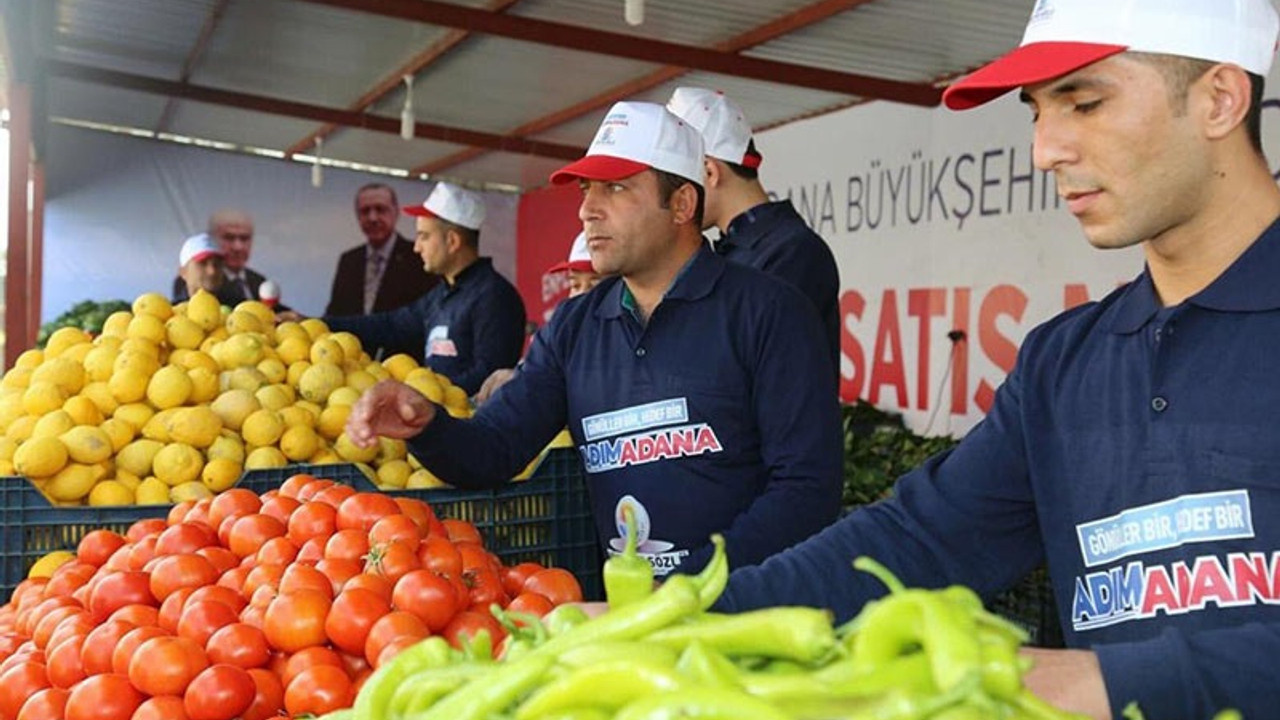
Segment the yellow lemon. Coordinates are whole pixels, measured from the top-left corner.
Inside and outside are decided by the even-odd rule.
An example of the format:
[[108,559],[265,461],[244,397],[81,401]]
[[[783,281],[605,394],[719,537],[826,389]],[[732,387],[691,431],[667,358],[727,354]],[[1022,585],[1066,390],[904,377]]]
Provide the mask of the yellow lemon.
[[46,414],[38,419],[32,431],[31,438],[58,437],[77,425],[67,410],[59,409]]
[[187,375],[191,382],[192,388],[188,402],[194,404],[203,404],[211,402],[219,395],[221,391],[219,378],[217,374],[204,367],[196,367],[187,370]]
[[161,368],[161,364],[158,359],[158,355],[152,356],[145,349],[130,349],[122,348],[118,353],[112,367],[113,376],[124,370],[132,370],[148,378]]
[[310,360],[300,360],[289,365],[286,379],[287,383],[295,387],[299,386],[302,376],[311,366]]
[[98,463],[106,460],[114,454],[114,448],[110,438],[101,428],[94,426],[76,426],[62,434],[59,438],[66,447],[69,457],[74,461],[79,463],[90,464]]
[[136,368],[122,368],[115,371],[108,382],[108,387],[114,399],[121,404],[137,403],[146,397],[149,383],[151,376]]
[[162,321],[166,320],[173,315],[172,305],[166,297],[158,293],[145,293],[134,300],[132,307],[133,315],[147,314],[155,317]]
[[146,390],[146,396],[149,402],[160,411],[181,406],[187,401],[193,391],[193,384],[187,373],[183,368],[172,365],[167,365],[160,369],[151,377]]
[[118,348],[106,346],[92,348],[85,357],[83,365],[90,381],[105,381],[110,378],[115,361],[119,353]]
[[360,399],[360,392],[353,388],[344,386],[335,389],[328,397],[327,404],[331,406],[352,406]]
[[9,438],[0,437],[0,461],[12,461],[17,448],[17,442]]
[[226,458],[210,459],[205,465],[201,473],[201,483],[213,493],[220,493],[234,486],[242,474],[242,468],[241,464]]
[[127,327],[133,316],[131,312],[122,310],[115,312],[108,316],[104,324],[102,332],[103,336],[124,338],[127,333]]
[[140,477],[146,477],[152,474],[153,460],[160,450],[164,448],[164,443],[146,438],[141,438],[133,441],[124,446],[117,454],[115,459],[118,467]]
[[376,443],[372,446],[368,448],[361,448],[355,445],[350,439],[348,435],[344,432],[337,439],[334,443],[334,449],[337,454],[346,460],[353,462],[362,462],[367,463],[371,462],[376,458],[378,451],[378,447]]
[[43,492],[55,500],[64,501],[78,501],[84,499],[89,493],[99,476],[100,470],[94,466],[76,463],[69,463],[61,470],[46,481],[43,487]]
[[243,465],[246,457],[243,442],[236,434],[221,434],[209,447],[206,452],[207,458],[211,461],[217,459],[225,459],[230,460],[239,465]]
[[27,578],[49,578],[57,568],[76,558],[76,553],[66,550],[57,550],[43,556],[35,562],[27,574]]
[[165,330],[166,338],[171,348],[192,349],[198,348],[205,338],[205,330],[193,320],[186,316],[176,315],[165,322]]
[[377,470],[377,484],[381,487],[391,489],[404,489],[412,472],[408,463],[403,460],[393,460],[380,464]]
[[210,447],[219,438],[223,425],[221,418],[208,406],[203,405],[193,407],[177,408],[167,419],[166,429],[172,441],[186,444],[202,449]]
[[212,497],[213,493],[199,481],[190,481],[171,488],[169,492],[169,497],[172,502],[179,503],[189,501],[197,501]]
[[53,476],[66,466],[69,456],[65,445],[56,437],[31,438],[18,444],[13,455],[13,462],[16,473],[31,478],[41,478]]
[[30,438],[33,432],[35,424],[38,420],[37,416],[23,415],[10,422],[5,432],[6,437],[20,443]]
[[68,326],[55,330],[48,338],[43,354],[46,362],[51,358],[56,358],[68,349],[76,345],[92,343],[92,337],[81,328]]
[[304,337],[291,336],[280,340],[276,348],[277,357],[284,365],[288,366],[303,360],[310,360],[311,340],[304,333]]
[[114,480],[104,480],[96,483],[91,489],[88,496],[88,506],[118,506],[133,505],[136,499],[134,491],[122,483]]
[[399,381],[405,381],[406,377],[414,370],[419,368],[419,364],[411,355],[400,353],[391,356],[382,361],[382,366],[390,373],[391,377]]
[[307,318],[300,322],[301,327],[305,330],[313,341],[318,338],[330,332],[328,326],[321,320],[317,318]]
[[170,503],[170,487],[153,476],[143,479],[134,491],[136,505],[162,505]]
[[144,437],[166,443],[172,442],[172,438],[169,431],[169,426],[170,420],[180,408],[173,408],[160,411],[153,415],[141,429],[140,433]]
[[167,337],[164,320],[154,315],[146,314],[135,314],[126,331],[126,337],[130,339],[142,339],[152,343],[158,344],[166,341]]
[[295,405],[290,405],[278,410],[287,427],[305,426],[315,430],[317,425],[317,418],[308,411]]
[[333,391],[343,386],[345,375],[339,366],[331,363],[315,363],[304,372],[298,382],[298,390],[304,399],[319,404],[324,404]]
[[68,414],[75,424],[82,425],[98,425],[103,421],[104,415],[90,398],[78,395],[67,399],[62,408]]
[[443,404],[444,400],[444,392],[442,386],[434,376],[411,374],[404,383],[416,390],[433,403]]
[[33,348],[24,351],[16,358],[13,367],[31,370],[40,365],[44,359],[44,352],[37,348]]
[[283,455],[290,460],[296,462],[305,461],[317,452],[320,446],[320,439],[315,432],[308,425],[296,425],[285,429],[279,440],[279,447]]
[[80,397],[90,400],[104,417],[112,415],[120,405],[110,390],[109,383],[105,381],[89,382],[80,393]]
[[200,350],[190,350],[179,354],[175,353],[170,355],[170,362],[191,370],[198,368],[203,368],[216,376],[223,370],[215,359],[207,353]]
[[83,366],[83,360],[94,347],[92,343],[77,344],[67,349],[58,357],[72,361]]
[[364,371],[377,381],[393,379],[391,373],[384,367],[380,364],[371,362],[364,365]]
[[256,317],[263,326],[273,326],[275,323],[275,312],[265,304],[260,301],[254,300],[245,300],[236,305],[232,312],[246,313]]
[[233,335],[240,333],[261,333],[266,326],[259,317],[249,312],[236,309],[225,319],[225,326],[229,332]]
[[128,422],[115,418],[109,418],[101,422],[98,426],[110,439],[114,452],[119,452],[134,439],[136,430]]
[[51,382],[59,387],[68,395],[78,394],[86,382],[86,374],[82,365],[77,361],[64,357],[57,357],[47,361],[32,372],[30,383]]
[[135,402],[121,405],[112,413],[112,417],[126,422],[134,428],[135,432],[139,432],[154,415],[155,411],[148,404]]
[[241,434],[245,442],[253,446],[266,446],[273,445],[278,442],[285,429],[285,424],[279,413],[267,408],[262,408],[250,414],[244,421],[241,428]]
[[221,306],[215,295],[201,288],[187,303],[186,315],[191,320],[204,332],[212,331],[223,323]]
[[273,446],[255,448],[247,457],[244,466],[246,470],[284,467],[288,462],[286,458],[280,450]]
[[117,468],[115,472],[114,480],[125,486],[135,494],[143,479],[127,471]]
[[18,418],[25,415],[25,411],[22,406],[22,392],[9,392],[6,394],[0,394],[0,432],[7,430],[8,426]]
[[22,405],[26,414],[38,417],[55,410],[60,410],[68,395],[61,387],[50,381],[33,382],[24,390]]
[[425,468],[421,468],[412,472],[406,482],[405,488],[410,490],[425,489],[446,488],[450,486],[441,480]]
[[354,390],[358,393],[362,393],[375,384],[378,380],[364,369],[351,371],[347,373],[345,382],[346,386]]
[[341,346],[329,336],[324,336],[312,342],[309,359],[313,365],[324,363],[339,366],[343,363],[345,356]]
[[153,467],[154,475],[160,480],[171,487],[175,487],[184,483],[193,481],[199,478],[204,464],[204,459],[200,452],[192,446],[182,443],[169,443],[159,450],[153,460]]
[[359,359],[363,351],[361,343],[358,337],[353,333],[346,331],[338,331],[330,334],[329,339],[337,343],[342,348],[344,360],[351,361]]
[[260,388],[255,392],[255,396],[263,408],[279,411],[292,405],[293,400],[286,391],[283,390],[281,385],[268,385]]
[[351,405],[332,405],[325,408],[320,414],[317,426],[318,431],[322,436],[331,441],[335,440],[343,433],[347,419],[351,411]]
[[273,384],[283,383],[287,378],[287,365],[277,357],[273,358],[268,357],[257,364],[257,369],[266,379],[268,383]]
[[248,416],[261,408],[261,404],[251,392],[241,389],[231,389],[222,393],[211,403],[210,407],[221,419],[224,427],[239,431]]
[[265,356],[262,336],[255,333],[245,332],[232,335],[214,347],[212,355],[224,369],[233,369],[239,367],[249,367],[256,366]]
[[14,368],[5,373],[0,383],[0,387],[8,389],[26,389],[29,385],[32,375],[34,371],[29,368]]

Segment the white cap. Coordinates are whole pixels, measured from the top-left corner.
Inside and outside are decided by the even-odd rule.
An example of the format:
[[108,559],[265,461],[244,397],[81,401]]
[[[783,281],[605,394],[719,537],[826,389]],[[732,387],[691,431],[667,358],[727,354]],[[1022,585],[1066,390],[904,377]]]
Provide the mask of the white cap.
[[182,245],[179,258],[180,268],[184,268],[189,262],[200,261],[212,256],[223,257],[224,253],[218,243],[213,240],[207,233],[201,233],[187,238]]
[[741,108],[721,92],[697,87],[679,87],[673,93],[667,104],[667,109],[701,132],[707,156],[751,168],[758,168],[762,159],[759,153],[749,149],[751,145],[752,130]]
[[1280,21],[1270,0],[1037,0],[1019,47],[949,87],[944,94],[944,104],[953,109],[964,109],[983,104],[1015,88],[1060,77],[1112,55],[1127,51],[1171,55],[1237,65],[1248,72],[1267,77],[1274,57]]
[[266,279],[260,284],[258,292],[261,301],[265,303],[273,304],[280,298],[280,292],[278,284],[274,281],[270,279]]
[[701,136],[696,130],[661,105],[638,102],[618,102],[608,111],[585,157],[553,173],[550,181],[555,184],[563,184],[577,179],[600,180],[618,180],[651,168],[674,174],[704,186],[704,152]]
[[548,269],[548,273],[568,271],[594,272],[585,232],[580,232],[574,240],[567,260],[556,264]]
[[438,182],[421,206],[406,207],[402,210],[406,214],[419,217],[435,217],[471,230],[479,230],[485,218],[486,213],[483,201],[478,194],[448,183]]

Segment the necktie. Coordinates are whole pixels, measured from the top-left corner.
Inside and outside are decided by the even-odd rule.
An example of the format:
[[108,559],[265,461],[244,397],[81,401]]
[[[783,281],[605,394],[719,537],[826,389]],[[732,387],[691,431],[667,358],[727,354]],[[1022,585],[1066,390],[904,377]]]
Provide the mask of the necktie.
[[242,300],[250,300],[254,299],[246,278],[243,273],[233,277],[233,280],[239,290]]
[[366,264],[366,271],[364,287],[364,298],[363,307],[366,314],[372,312],[378,290],[382,263],[383,259],[381,253],[370,250]]

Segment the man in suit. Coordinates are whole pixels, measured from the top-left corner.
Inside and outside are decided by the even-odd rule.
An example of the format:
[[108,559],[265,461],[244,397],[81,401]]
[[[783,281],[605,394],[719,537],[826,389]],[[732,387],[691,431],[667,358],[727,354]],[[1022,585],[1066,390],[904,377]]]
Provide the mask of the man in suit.
[[413,242],[398,233],[395,226],[400,210],[394,189],[382,183],[372,183],[359,188],[354,201],[358,223],[368,242],[343,253],[338,263],[325,316],[363,315],[392,310],[411,303],[423,295],[439,281],[439,276],[424,271],[422,262],[413,249]]
[[259,290],[266,277],[248,267],[254,232],[253,220],[249,214],[241,210],[228,208],[216,211],[209,218],[208,233],[221,247],[224,258],[224,271],[226,275],[226,296],[236,302],[250,299],[260,300]]

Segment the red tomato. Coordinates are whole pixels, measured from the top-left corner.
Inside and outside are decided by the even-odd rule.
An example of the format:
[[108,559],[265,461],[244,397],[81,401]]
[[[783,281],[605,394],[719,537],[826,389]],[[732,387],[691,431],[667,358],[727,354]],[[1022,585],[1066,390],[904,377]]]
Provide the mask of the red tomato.
[[340,590],[344,590],[359,588],[373,591],[390,603],[392,599],[394,585],[385,576],[369,573],[361,573],[349,578]]
[[[506,611],[526,614],[541,618],[554,609],[555,605],[543,595],[531,592],[518,594],[506,607]],[[517,624],[524,625],[525,623],[517,621]]]
[[209,546],[197,550],[195,554],[208,560],[213,566],[220,576],[229,570],[238,566],[240,559],[229,550],[220,546]]
[[193,602],[189,601],[184,607],[177,628],[177,635],[193,640],[201,649],[205,647],[213,633],[225,626],[237,623],[239,619],[238,611],[223,603],[210,600]]
[[455,544],[444,536],[430,535],[423,540],[418,551],[422,566],[439,574],[460,576],[464,570],[461,556]]
[[25,701],[16,717],[16,720],[66,720],[65,709],[70,692],[64,689],[51,687],[38,691]]
[[[123,636],[136,627],[133,623],[124,620],[110,619],[89,632],[81,649],[82,664],[86,674],[90,676],[112,672],[112,655]],[[6,683],[0,680],[0,687],[7,687]]]
[[170,527],[182,523],[195,505],[195,500],[187,500],[175,504],[170,510],[167,516],[167,523]]
[[169,595],[161,605],[157,625],[170,634],[176,634],[178,626],[188,599],[195,591],[191,588],[183,588]]
[[266,586],[274,588],[278,587],[286,568],[284,565],[260,564],[249,570],[240,589],[244,597],[252,598],[259,587]]
[[363,653],[369,631],[375,622],[391,611],[390,604],[379,595],[371,591],[356,588],[342,592],[334,600],[326,619],[325,630],[329,638],[336,647],[349,653]]
[[414,549],[405,543],[397,541],[371,548],[365,564],[365,571],[380,574],[388,578],[393,583],[408,572],[421,568],[421,562]]
[[285,524],[276,518],[258,514],[242,516],[236,520],[232,526],[227,546],[233,553],[242,558],[256,554],[263,545],[272,538],[285,536],[286,530]]
[[395,500],[402,513],[414,520],[419,527],[423,537],[431,535],[447,536],[447,532],[428,503],[416,498],[402,497],[396,497]]
[[393,590],[392,601],[396,609],[411,613],[423,621],[433,634],[443,630],[459,609],[455,590],[449,581],[429,570],[419,569],[407,573],[396,582]]
[[248,671],[255,685],[255,694],[252,704],[242,713],[241,720],[268,720],[281,714],[284,706],[284,689],[277,674],[265,669],[256,668]]
[[483,546],[483,538],[474,524],[466,521],[454,519],[446,519],[441,521],[446,531],[449,540],[456,543],[461,542],[472,542]]
[[390,496],[379,493],[356,493],[343,500],[338,507],[337,520],[337,529],[356,529],[367,533],[380,518],[401,513],[399,506]]
[[220,628],[211,635],[206,645],[206,653],[211,663],[233,665],[246,669],[266,666],[270,659],[270,648],[264,633],[260,629],[244,623],[233,623]]
[[316,493],[312,500],[315,502],[319,502],[330,505],[336,508],[346,499],[355,494],[355,490],[349,486],[341,483],[336,483]]
[[226,588],[236,592],[240,594],[250,573],[254,568],[243,566],[231,568],[223,572],[215,585]]
[[71,688],[65,708],[66,720],[130,720],[145,698],[130,682],[126,676],[112,673],[108,673],[91,677]]
[[[51,625],[46,621],[37,626],[36,635],[32,637],[37,647],[43,646],[46,651],[51,650],[64,640],[77,635],[86,635],[96,626],[89,617],[87,612],[83,610],[76,610]],[[52,626],[52,630],[46,629]],[[42,637],[42,633],[48,633]]]
[[126,540],[131,543],[136,543],[144,537],[153,533],[157,534],[163,532],[168,526],[165,520],[160,518],[148,518],[134,522],[128,529],[126,533]]
[[363,565],[359,562],[345,559],[323,558],[313,566],[329,579],[335,596],[341,590],[350,579],[362,573]]
[[184,521],[178,524],[170,526],[158,536],[155,548],[155,555],[191,554],[203,547],[217,544],[217,537],[215,531],[208,525],[201,522]]
[[131,720],[189,720],[185,711],[182,698],[177,696],[159,696],[146,699],[135,711]]
[[245,669],[231,665],[220,664],[211,666],[195,677],[188,687],[184,696],[184,707],[190,720],[231,720],[239,716],[252,705],[256,692],[255,682]]
[[313,646],[292,654],[287,657],[279,673],[282,685],[287,688],[294,678],[304,670],[319,665],[329,665],[345,669],[345,665],[340,654],[327,646]]
[[118,609],[107,619],[112,620],[123,620],[131,623],[138,627],[158,625],[158,608],[149,605],[131,604]]
[[333,594],[333,583],[325,574],[315,567],[298,564],[294,564],[286,567],[279,584],[279,592],[283,594],[305,589],[320,592],[331,598]]
[[362,561],[369,552],[369,545],[366,531],[358,529],[337,530],[326,542],[324,556],[328,558],[335,558]]
[[423,536],[422,530],[414,520],[405,514],[387,515],[380,519],[373,525],[368,534],[369,544],[373,547],[384,545],[393,541],[399,541],[411,548],[417,548]]
[[351,706],[354,698],[351,681],[343,668],[326,665],[318,665],[302,671],[286,686],[285,697],[285,709],[291,715],[296,716],[306,713],[320,715]]
[[302,502],[308,502],[313,501],[314,497],[325,489],[335,484],[334,480],[324,479],[316,479],[311,482],[306,483],[299,488],[297,492],[296,499]]
[[215,496],[210,503],[208,518],[210,526],[217,528],[225,518],[234,515],[247,515],[259,513],[263,502],[256,493],[244,488],[231,488]]
[[51,686],[44,664],[33,661],[24,661],[14,665],[0,674],[0,688],[4,688],[0,695],[0,718],[16,718],[25,700],[37,691]]
[[323,645],[327,640],[324,626],[331,604],[330,596],[313,590],[301,590],[291,593],[282,593],[272,600],[265,612],[263,630],[269,643],[275,648],[287,652],[295,652],[314,645]]
[[115,532],[104,529],[99,529],[88,532],[77,545],[77,560],[96,567],[100,567],[120,548],[126,544],[126,538]]
[[47,649],[53,633],[62,622],[68,618],[82,616],[85,612],[82,608],[72,605],[64,605],[52,609],[42,615],[35,623],[30,635],[37,648]]
[[47,651],[47,657],[46,670],[51,684],[55,687],[69,689],[86,677],[81,652],[85,636],[77,635],[64,640],[58,646]]
[[132,570],[139,570],[155,556],[155,549],[158,543],[160,534],[153,534],[144,537],[132,545],[129,551],[127,569]]
[[497,572],[490,568],[475,568],[464,573],[463,579],[468,584],[470,607],[484,613],[489,611],[490,605],[495,604],[505,606],[509,599],[503,590],[501,581]]
[[524,587],[525,592],[535,592],[546,597],[557,606],[572,602],[581,602],[583,599],[581,587],[575,577],[569,571],[559,568],[549,568],[536,573],[527,580]]
[[262,498],[262,505],[259,513],[273,517],[287,524],[289,519],[292,514],[302,504],[298,500],[277,494],[269,498],[265,494]]
[[324,558],[324,553],[325,543],[328,538],[322,539],[317,537],[306,541],[299,549],[295,562],[306,564],[314,564]]
[[392,611],[376,621],[369,631],[364,650],[365,659],[375,666],[384,647],[398,638],[409,637],[420,640],[430,635],[430,630],[419,618],[410,613],[402,611]]
[[197,554],[179,554],[159,557],[149,569],[150,575],[150,590],[156,600],[163,601],[173,592],[181,588],[194,588],[213,584],[221,574],[208,559]]
[[488,631],[491,643],[491,648],[495,651],[506,635],[503,629],[496,619],[490,614],[467,610],[457,614],[441,634],[454,648],[461,648],[463,638],[474,638],[480,631]]
[[[255,555],[256,563],[272,563],[287,564],[294,561],[298,553],[298,548],[286,536],[272,537],[264,542]],[[276,522],[280,521],[270,518]]]
[[191,639],[181,637],[168,636],[148,639],[139,646],[128,664],[128,677],[135,687],[149,695],[182,695],[191,681],[208,666],[208,659],[202,647]]
[[205,601],[212,601],[224,604],[238,612],[248,604],[245,598],[237,590],[217,585],[209,585],[204,587],[196,588],[191,594],[187,602],[191,603]]
[[419,639],[407,636],[404,636],[394,639],[383,646],[373,666],[375,669],[381,667],[389,661],[409,647],[410,647],[422,641]]
[[207,525],[212,531],[213,527],[208,520],[208,514],[211,503],[211,498],[206,498],[196,501],[184,519],[184,522],[191,523],[201,523]]
[[154,625],[138,627],[125,633],[112,653],[112,673],[128,675],[129,665],[139,646],[151,639],[161,637],[170,637],[169,633]]
[[42,593],[45,598],[69,596],[78,589],[86,585],[95,572],[94,567],[74,560],[61,566],[54,572],[45,585]]
[[503,568],[501,573],[503,589],[508,595],[515,597],[521,593],[528,578],[545,568],[541,564],[534,562],[524,562],[513,566]]
[[291,476],[284,481],[279,490],[279,495],[284,497],[296,499],[301,488],[317,479],[313,476],[308,474],[299,473]]

